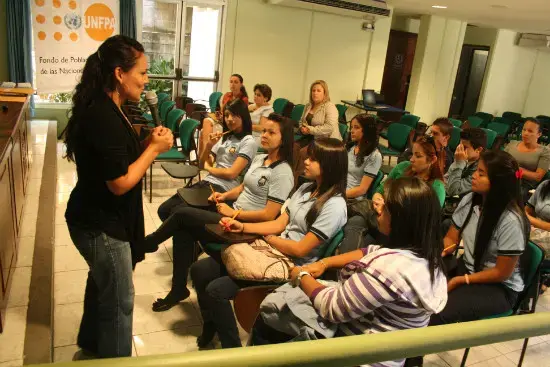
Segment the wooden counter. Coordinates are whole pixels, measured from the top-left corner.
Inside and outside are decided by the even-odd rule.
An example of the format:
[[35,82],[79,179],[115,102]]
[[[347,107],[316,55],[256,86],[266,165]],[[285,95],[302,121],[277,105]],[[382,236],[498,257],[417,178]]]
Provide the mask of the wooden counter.
[[21,228],[21,222],[30,166],[29,154],[30,150],[29,138],[30,124],[29,97],[25,102],[0,102],[0,108],[6,106],[7,110],[0,109],[0,333],[3,329],[4,320],[12,277],[17,258],[19,233]]

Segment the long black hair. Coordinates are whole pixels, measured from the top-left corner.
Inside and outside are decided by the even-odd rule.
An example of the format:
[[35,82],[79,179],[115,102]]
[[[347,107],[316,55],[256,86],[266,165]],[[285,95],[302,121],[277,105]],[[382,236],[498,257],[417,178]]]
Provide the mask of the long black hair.
[[114,74],[115,68],[120,67],[125,73],[136,65],[138,59],[144,51],[143,46],[137,41],[131,38],[121,35],[117,35],[109,38],[101,45],[96,52],[89,56],[85,64],[80,82],[76,86],[72,99],[72,108],[65,133],[66,157],[69,161],[74,161],[74,156],[76,140],[79,131],[79,127],[93,102],[104,93],[116,90],[117,84]]
[[[251,135],[252,131],[252,123],[250,114],[247,106],[245,102],[240,99],[236,99],[228,104],[225,108],[225,113],[229,113],[242,119],[242,131],[239,133],[235,133],[235,132],[224,135],[222,141],[225,141],[229,135],[234,135],[241,139],[247,135]],[[223,133],[229,131],[224,118],[223,127]]]
[[432,187],[424,181],[416,177],[403,177],[395,180],[388,180],[384,185],[384,196],[385,206],[391,215],[391,229],[387,247],[411,250],[416,256],[426,259],[428,262],[432,283],[435,279],[436,271],[443,271],[443,264],[441,254],[443,250],[443,241],[440,229],[441,211],[440,204],[436,194]]
[[320,212],[324,204],[333,196],[340,195],[346,200],[346,192],[348,165],[347,152],[344,145],[340,140],[333,138],[321,138],[313,141],[308,147],[308,159],[319,163],[321,172],[321,184],[318,188],[316,182],[310,185],[307,190],[312,192],[318,189],[318,194],[316,202],[312,206],[306,215],[306,221],[308,228],[312,225]]
[[245,87],[243,83],[244,83],[244,81],[243,77],[239,74],[235,74],[237,73],[233,74],[232,73],[231,77],[237,77],[240,81],[242,85],[241,86],[240,91],[242,95],[243,96],[248,98],[248,95]]
[[[524,205],[521,190],[521,183],[517,173],[519,169],[518,163],[509,153],[498,150],[493,151],[486,151],[482,153],[480,159],[486,167],[490,185],[489,191],[485,196],[484,201],[481,194],[473,193],[472,206],[479,205],[482,209],[479,226],[476,234],[474,254],[474,267],[475,271],[481,271],[484,265],[490,241],[497,226],[502,216],[506,211],[510,211],[514,213],[521,219],[524,233],[525,243],[527,243],[530,231],[530,225],[524,211]],[[471,208],[467,220],[471,216]],[[464,223],[463,228],[467,225]]]
[[291,167],[293,164],[293,157],[294,135],[294,129],[293,122],[289,119],[279,114],[275,113],[271,113],[267,118],[269,120],[274,122],[278,124],[280,129],[281,135],[281,145],[279,148],[279,156],[282,161],[286,161]]
[[363,164],[365,157],[366,157],[376,150],[379,144],[379,138],[376,119],[373,115],[362,113],[355,116],[351,121],[356,120],[362,128],[363,138],[358,142],[351,141],[347,143],[347,150],[352,149],[357,143],[359,146],[359,151],[356,157],[356,166],[359,167]]

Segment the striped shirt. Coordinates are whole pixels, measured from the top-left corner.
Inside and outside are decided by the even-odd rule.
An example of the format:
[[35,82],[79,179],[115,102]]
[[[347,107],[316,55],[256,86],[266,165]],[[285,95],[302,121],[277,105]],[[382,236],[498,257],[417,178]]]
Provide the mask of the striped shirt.
[[[441,312],[447,301],[447,282],[443,272],[438,271],[432,284],[427,260],[418,257],[408,250],[382,248],[378,246],[372,245],[362,249],[364,258],[347,264],[341,271],[339,285],[330,287],[322,287],[315,289],[311,296],[313,305],[321,317],[330,322],[340,324],[336,336],[357,335],[424,327],[428,325],[431,314]],[[380,362],[371,366],[397,367],[403,365],[404,360]]]

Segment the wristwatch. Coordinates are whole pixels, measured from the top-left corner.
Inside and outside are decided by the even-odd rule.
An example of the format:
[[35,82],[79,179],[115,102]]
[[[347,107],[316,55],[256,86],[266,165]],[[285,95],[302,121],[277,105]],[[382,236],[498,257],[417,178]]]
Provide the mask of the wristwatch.
[[306,275],[312,276],[311,275],[309,272],[305,271],[300,271],[300,272],[296,278],[294,279],[293,286],[296,287],[300,285],[302,277]]

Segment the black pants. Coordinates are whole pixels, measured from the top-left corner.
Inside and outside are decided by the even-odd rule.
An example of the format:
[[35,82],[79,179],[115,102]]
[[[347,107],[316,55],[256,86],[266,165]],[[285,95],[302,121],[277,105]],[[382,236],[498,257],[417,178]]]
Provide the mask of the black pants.
[[198,302],[203,320],[203,328],[213,328],[217,331],[219,339],[223,348],[242,347],[236,321],[230,301],[234,299],[240,289],[247,286],[258,285],[256,282],[237,281],[230,277],[219,256],[214,256],[202,259],[192,265],[190,272],[194,287],[197,293]]
[[[187,286],[188,273],[191,266],[195,260],[195,242],[200,241],[203,243],[216,242],[216,238],[208,233],[204,228],[205,224],[217,224],[223,216],[216,212],[214,207],[209,210],[191,207],[176,194],[164,202],[158,209],[158,214],[163,223],[156,231],[146,237],[146,243],[148,248],[152,243],[157,245],[172,237],[173,239],[173,267],[172,290],[182,294]],[[215,187],[215,191],[223,192],[223,189]]]

